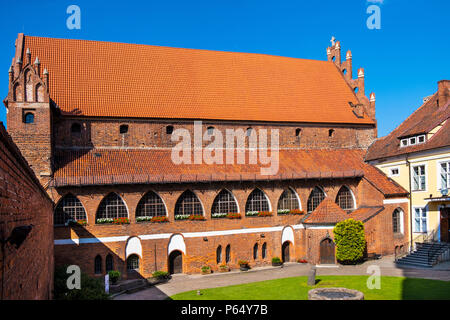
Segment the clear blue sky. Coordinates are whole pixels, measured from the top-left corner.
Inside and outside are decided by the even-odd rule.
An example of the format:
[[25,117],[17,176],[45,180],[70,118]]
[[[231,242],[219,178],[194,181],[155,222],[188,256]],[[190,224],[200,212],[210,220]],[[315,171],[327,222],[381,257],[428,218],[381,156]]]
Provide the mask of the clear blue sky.
[[[326,48],[332,35],[341,41],[343,55],[348,49],[352,50],[354,75],[358,67],[365,67],[366,93],[375,91],[379,136],[386,135],[422,104],[422,98],[435,92],[438,80],[450,78],[450,41],[448,24],[450,8],[450,1],[378,0],[377,4],[381,10],[381,30],[369,30],[365,23],[369,16],[366,12],[367,7],[372,4],[365,0],[327,1],[273,1],[253,0],[165,1],[161,0],[129,1],[42,0],[38,1],[23,0],[19,1],[1,1],[0,9],[0,98],[6,97],[8,88],[8,71],[14,52],[14,42],[18,33],[37,36],[97,40],[228,51],[261,53],[292,57],[326,60]],[[81,30],[70,30],[66,27],[67,7],[73,3],[81,8]],[[0,106],[0,120],[5,123],[5,108]]]

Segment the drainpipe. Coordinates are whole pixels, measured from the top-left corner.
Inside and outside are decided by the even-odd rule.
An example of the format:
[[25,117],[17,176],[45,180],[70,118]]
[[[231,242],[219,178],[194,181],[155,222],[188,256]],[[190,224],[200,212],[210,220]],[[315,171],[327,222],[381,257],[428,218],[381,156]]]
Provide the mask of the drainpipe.
[[408,158],[408,154],[406,154],[406,164],[408,168],[408,172],[409,190],[410,199],[409,204],[409,213],[410,211],[409,221],[410,227],[409,225],[410,233],[410,251],[412,251],[413,247],[413,241],[412,222],[413,218],[412,205],[412,188],[411,171],[410,162]]

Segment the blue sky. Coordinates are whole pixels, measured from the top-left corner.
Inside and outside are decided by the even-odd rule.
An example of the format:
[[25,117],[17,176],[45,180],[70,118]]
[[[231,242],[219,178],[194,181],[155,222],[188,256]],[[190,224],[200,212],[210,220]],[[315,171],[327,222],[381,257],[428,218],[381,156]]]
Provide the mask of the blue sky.
[[[352,50],[354,75],[358,67],[365,67],[366,95],[373,90],[376,94],[376,108],[380,136],[386,135],[422,104],[422,98],[436,92],[438,80],[450,78],[448,14],[450,10],[450,1],[379,0],[375,2],[381,9],[381,29],[368,29],[365,21],[371,16],[365,10],[372,3],[365,0],[327,1],[266,1],[262,0],[194,1],[125,1],[43,0],[37,1],[24,0],[20,1],[2,1],[0,7],[0,98],[6,97],[8,88],[8,71],[14,52],[14,42],[18,33],[37,36],[97,40],[215,50],[260,53],[319,60],[326,60],[326,48],[332,35],[341,41],[343,55],[348,49]],[[67,7],[74,4],[81,8],[81,30],[70,30],[66,27]],[[0,121],[5,122],[5,108],[0,106]]]

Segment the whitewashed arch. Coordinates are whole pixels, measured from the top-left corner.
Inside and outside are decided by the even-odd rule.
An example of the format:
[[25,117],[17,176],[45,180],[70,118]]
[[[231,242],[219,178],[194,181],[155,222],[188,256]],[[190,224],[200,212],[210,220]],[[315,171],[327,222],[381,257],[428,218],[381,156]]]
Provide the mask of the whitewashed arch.
[[281,242],[282,244],[286,242],[286,241],[290,241],[293,245],[295,244],[294,239],[294,232],[292,227],[291,226],[287,226],[283,229],[282,233],[282,237]]
[[137,237],[130,237],[127,242],[125,252],[126,256],[126,260],[130,255],[134,254],[138,255],[141,259],[142,257],[142,248],[140,239]]
[[171,252],[177,250],[183,252],[185,255],[186,253],[186,247],[183,236],[180,234],[175,234],[170,238],[168,248],[168,254],[170,255]]

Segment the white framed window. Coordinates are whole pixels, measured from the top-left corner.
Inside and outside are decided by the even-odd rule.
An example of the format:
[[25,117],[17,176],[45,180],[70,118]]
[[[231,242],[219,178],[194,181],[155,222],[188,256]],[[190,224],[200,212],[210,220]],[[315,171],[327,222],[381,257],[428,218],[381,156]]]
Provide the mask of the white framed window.
[[408,139],[402,139],[401,142],[401,147],[405,147],[408,146]]
[[409,138],[409,145],[413,145],[416,144],[416,137],[413,137]]
[[399,167],[393,167],[395,168],[390,168],[389,171],[389,176],[391,177],[395,176],[399,176]]
[[424,143],[425,141],[425,135],[421,135],[417,137],[417,143]]
[[450,161],[446,161],[444,162],[440,162],[438,166],[439,174],[439,178],[438,187],[440,190],[445,189],[450,189]]
[[414,210],[414,232],[419,233],[427,233],[427,213],[426,208],[422,207],[415,207]]
[[425,191],[426,189],[426,167],[427,166],[423,165],[412,166],[412,176],[413,191]]

